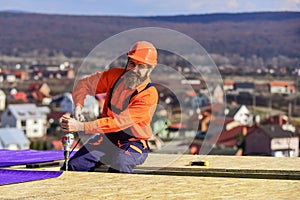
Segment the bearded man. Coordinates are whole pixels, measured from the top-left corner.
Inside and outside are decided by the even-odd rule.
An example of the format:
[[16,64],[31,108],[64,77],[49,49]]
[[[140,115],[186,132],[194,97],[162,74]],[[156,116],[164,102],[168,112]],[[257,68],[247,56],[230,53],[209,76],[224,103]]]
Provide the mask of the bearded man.
[[[152,133],[150,124],[158,99],[158,94],[149,77],[153,69],[157,64],[157,50],[150,42],[144,41],[140,41],[135,43],[127,54],[128,60],[125,68],[113,68],[103,72],[97,72],[78,81],[73,90],[72,95],[75,107],[74,112],[74,118],[71,118],[69,114],[65,114],[61,120],[61,127],[64,132],[76,132],[81,131],[87,134],[92,134],[96,135],[80,148],[70,160],[67,168],[72,171],[92,171],[100,165],[104,164],[109,166],[108,172],[132,173],[135,166],[143,163],[148,156],[149,148],[147,140],[151,137]],[[90,95],[95,96],[101,93],[106,93],[106,97],[101,118],[93,121],[83,122],[82,109],[86,95]]]

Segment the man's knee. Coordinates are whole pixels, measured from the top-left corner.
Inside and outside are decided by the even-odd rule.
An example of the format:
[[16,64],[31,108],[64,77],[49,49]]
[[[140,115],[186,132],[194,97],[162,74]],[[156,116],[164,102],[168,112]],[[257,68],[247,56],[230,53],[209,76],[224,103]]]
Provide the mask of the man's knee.
[[113,159],[109,172],[129,173],[133,173],[134,168],[138,165],[143,163],[145,161],[146,157],[145,155],[137,153],[130,152],[130,153],[125,151],[120,153]]
[[68,165],[68,170],[71,171],[90,171],[96,167],[97,161],[92,159],[90,159],[90,157],[86,155],[87,156],[83,156],[77,157],[75,156],[69,160]]

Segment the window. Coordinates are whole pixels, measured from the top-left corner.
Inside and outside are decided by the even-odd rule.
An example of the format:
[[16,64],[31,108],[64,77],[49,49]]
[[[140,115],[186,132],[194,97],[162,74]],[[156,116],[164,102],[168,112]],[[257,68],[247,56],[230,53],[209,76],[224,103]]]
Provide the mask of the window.
[[281,149],[283,150],[278,150],[272,151],[272,155],[275,157],[295,157],[295,150],[293,149]]
[[24,127],[26,126],[26,120],[22,120],[21,122],[21,126]]

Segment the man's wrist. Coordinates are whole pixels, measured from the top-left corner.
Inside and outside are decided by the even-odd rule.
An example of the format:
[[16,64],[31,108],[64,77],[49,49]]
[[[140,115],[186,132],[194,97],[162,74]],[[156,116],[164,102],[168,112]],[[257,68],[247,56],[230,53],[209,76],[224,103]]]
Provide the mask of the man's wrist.
[[78,122],[80,123],[79,127],[79,131],[80,131],[84,132],[85,128],[84,127],[84,122]]

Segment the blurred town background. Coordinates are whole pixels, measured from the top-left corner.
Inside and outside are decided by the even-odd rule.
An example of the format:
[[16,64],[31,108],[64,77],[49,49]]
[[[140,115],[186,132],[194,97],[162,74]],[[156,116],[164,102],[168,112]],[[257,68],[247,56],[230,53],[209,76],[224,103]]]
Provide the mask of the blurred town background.
[[[66,112],[72,112],[73,108],[71,94],[76,76],[84,59],[92,49],[102,41],[115,34],[129,29],[141,27],[160,27],[172,29],[188,35],[201,44],[215,62],[224,81],[208,91],[207,84],[201,76],[193,71],[188,60],[172,54],[160,53],[159,62],[171,67],[180,73],[182,77],[160,77],[168,80],[168,84],[179,85],[190,84],[194,90],[180,92],[179,96],[160,84],[156,84],[159,94],[159,106],[152,122],[154,132],[151,144],[152,152],[198,154],[204,142],[211,146],[209,154],[224,155],[250,155],[299,157],[300,115],[300,12],[268,12],[229,14],[216,14],[140,17],[104,16],[81,16],[11,12],[0,12],[0,111],[1,117],[0,140],[0,149],[62,149],[61,138],[62,132],[59,126],[59,118]],[[86,99],[84,110],[87,119],[96,119],[101,113],[101,106],[105,98],[102,94]],[[209,126],[212,122],[218,123],[218,119],[222,125],[221,133],[213,133],[206,137]],[[91,62],[89,66],[85,66],[86,73],[102,67],[100,63]],[[124,66],[126,60],[121,57],[107,67]]]

